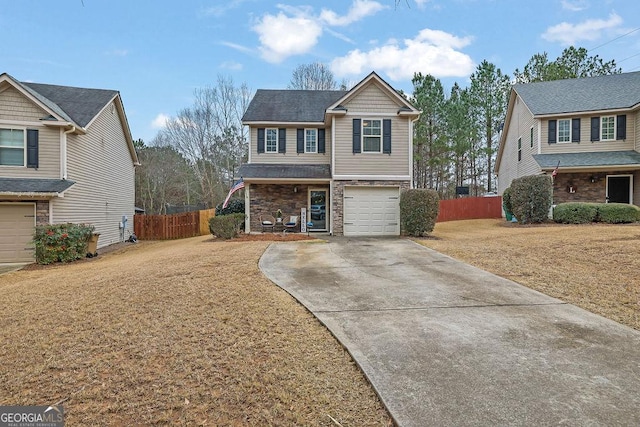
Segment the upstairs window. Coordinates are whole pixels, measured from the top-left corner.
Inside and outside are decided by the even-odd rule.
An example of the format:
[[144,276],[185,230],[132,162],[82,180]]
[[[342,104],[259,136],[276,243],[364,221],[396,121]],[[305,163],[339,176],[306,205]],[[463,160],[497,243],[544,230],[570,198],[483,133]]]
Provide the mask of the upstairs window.
[[601,131],[600,140],[602,141],[615,140],[615,116],[601,116]]
[[278,129],[274,128],[266,128],[266,135],[265,152],[270,153],[278,153]]
[[560,143],[565,142],[571,142],[571,119],[562,119],[558,121],[558,137],[557,141]]
[[533,139],[534,133],[534,129],[532,126],[530,129],[530,148],[533,148],[533,143],[534,137]]
[[317,129],[305,129],[305,153],[318,153],[318,146]]
[[25,131],[21,129],[0,129],[0,166],[25,166]]
[[519,163],[522,159],[522,138],[519,138],[518,141],[518,147],[517,156]]
[[362,127],[363,143],[362,152],[371,152],[380,153],[382,150],[382,121],[377,119],[373,120],[368,120],[366,119],[362,121]]

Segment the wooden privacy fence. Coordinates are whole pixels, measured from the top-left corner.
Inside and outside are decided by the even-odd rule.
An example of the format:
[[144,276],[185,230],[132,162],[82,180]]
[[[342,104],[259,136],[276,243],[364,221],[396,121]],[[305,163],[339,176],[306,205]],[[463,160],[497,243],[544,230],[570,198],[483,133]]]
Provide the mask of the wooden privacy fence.
[[209,233],[208,220],[215,215],[215,209],[191,212],[169,215],[134,215],[134,232],[139,240],[165,240],[192,237],[200,235],[205,235]]
[[502,198],[498,196],[493,197],[469,197],[456,199],[444,200],[440,200],[439,214],[435,222],[441,222],[457,220],[472,219],[479,219],[502,218]]

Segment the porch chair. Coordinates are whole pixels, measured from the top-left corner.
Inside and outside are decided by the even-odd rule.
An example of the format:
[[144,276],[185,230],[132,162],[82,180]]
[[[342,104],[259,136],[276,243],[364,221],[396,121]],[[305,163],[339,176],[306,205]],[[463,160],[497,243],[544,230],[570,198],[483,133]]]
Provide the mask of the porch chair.
[[288,221],[284,223],[284,232],[291,231],[295,232],[297,231],[298,221],[298,216],[290,216]]
[[262,232],[266,232],[264,231],[270,229],[273,233],[274,229],[274,226],[276,221],[274,217],[270,215],[263,215],[261,216],[260,217],[260,221],[262,229]]

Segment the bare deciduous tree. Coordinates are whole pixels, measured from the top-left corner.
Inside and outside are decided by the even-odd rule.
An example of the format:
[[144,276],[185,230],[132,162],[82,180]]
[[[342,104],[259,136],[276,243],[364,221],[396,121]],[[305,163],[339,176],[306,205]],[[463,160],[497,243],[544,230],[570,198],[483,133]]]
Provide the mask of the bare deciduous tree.
[[324,64],[317,62],[309,64],[300,64],[293,72],[292,77],[288,86],[287,89],[310,90],[347,90],[347,83],[344,79],[339,85],[335,80],[333,72]]

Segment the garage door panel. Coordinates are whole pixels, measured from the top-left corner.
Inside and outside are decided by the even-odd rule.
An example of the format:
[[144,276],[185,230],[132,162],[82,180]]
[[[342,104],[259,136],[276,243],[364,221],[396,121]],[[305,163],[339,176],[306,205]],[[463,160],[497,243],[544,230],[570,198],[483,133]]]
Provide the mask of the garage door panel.
[[32,240],[35,224],[35,208],[33,204],[0,204],[0,262],[7,263],[32,262],[34,258],[34,251]]
[[344,195],[344,235],[351,236],[399,235],[399,187],[346,187]]

